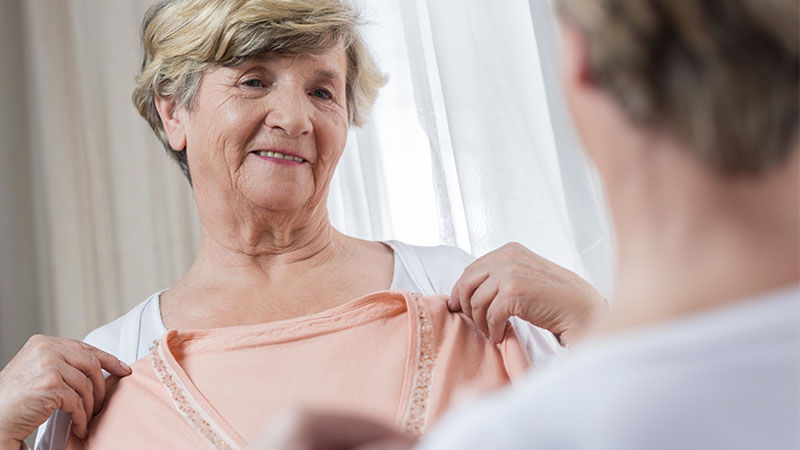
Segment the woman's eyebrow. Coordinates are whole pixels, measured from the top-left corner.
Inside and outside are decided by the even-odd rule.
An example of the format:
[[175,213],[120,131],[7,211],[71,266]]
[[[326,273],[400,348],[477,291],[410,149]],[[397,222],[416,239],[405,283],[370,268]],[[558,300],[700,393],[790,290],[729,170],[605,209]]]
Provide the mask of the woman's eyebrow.
[[341,79],[339,73],[333,70],[324,69],[320,69],[322,70],[316,70],[314,73],[315,76],[317,76],[328,79],[332,81],[338,81]]

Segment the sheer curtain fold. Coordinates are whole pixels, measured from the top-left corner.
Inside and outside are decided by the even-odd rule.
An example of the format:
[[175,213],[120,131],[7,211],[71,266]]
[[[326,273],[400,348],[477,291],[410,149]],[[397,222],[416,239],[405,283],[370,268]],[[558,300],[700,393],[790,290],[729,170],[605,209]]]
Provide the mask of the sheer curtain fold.
[[[582,155],[564,110],[554,68],[554,20],[549,2],[540,0],[535,6],[524,0],[507,0],[492,2],[469,0],[459,2],[414,0],[397,0],[401,5],[410,53],[423,54],[427,51],[435,56],[422,56],[426,63],[436,65],[435,80],[414,76],[415,99],[424,104],[442,104],[448,130],[445,134],[452,138],[452,147],[430,146],[434,161],[454,155],[456,171],[448,171],[436,164],[434,178],[458,178],[447,184],[459,186],[464,215],[450,215],[451,222],[465,221],[473,253],[481,254],[508,241],[518,241],[544,256],[580,273],[608,293],[611,262],[608,233],[603,212],[602,195],[592,180],[591,170]],[[430,28],[430,36],[417,30],[421,23]],[[430,85],[441,86],[441,99],[430,89]],[[431,119],[421,113],[421,120]],[[425,49],[431,42],[434,50]]]
[[380,144],[374,136],[376,131],[371,124],[366,124],[363,129],[350,129],[347,144],[331,184],[328,202],[329,219],[336,228],[355,237],[372,240],[385,240],[391,238],[393,232],[389,209],[385,203],[386,189],[383,177],[383,165],[380,155]]
[[558,39],[556,15],[551,0],[529,0],[531,17],[541,64],[543,79],[557,153],[560,168],[567,176],[562,177],[565,204],[574,248],[581,264],[581,273],[607,297],[611,294],[614,271],[614,241],[602,187],[598,174],[582,152],[562,95],[562,87],[556,70]]
[[406,44],[418,119],[427,136],[430,148],[433,188],[436,201],[440,241],[445,244],[462,246],[469,251],[471,246],[464,225],[464,213],[452,142],[439,70],[427,0],[411,0],[399,2]]
[[[345,233],[368,239],[400,239],[416,244],[452,243],[478,256],[508,241],[518,241],[541,254],[581,273],[603,289],[611,270],[610,245],[600,193],[569,126],[553,73],[555,35],[547,1],[528,0],[361,0],[369,23],[364,32],[382,68],[391,76],[363,128],[350,130],[347,146],[331,186],[328,204],[331,222]],[[139,23],[151,0],[28,0],[23,2],[28,110],[27,120],[32,170],[28,182],[32,194],[41,331],[76,338],[123,313],[157,289],[168,287],[186,271],[196,254],[200,232],[190,188],[129,101],[140,56],[138,46]]]
[[38,281],[35,257],[33,207],[33,187],[30,182],[31,156],[28,150],[27,116],[28,104],[25,86],[29,83],[23,69],[25,60],[22,5],[21,1],[6,1],[0,19],[0,61],[5,61],[0,66],[0,368],[4,366],[25,342],[29,335],[38,330],[39,314],[37,302],[38,292]]

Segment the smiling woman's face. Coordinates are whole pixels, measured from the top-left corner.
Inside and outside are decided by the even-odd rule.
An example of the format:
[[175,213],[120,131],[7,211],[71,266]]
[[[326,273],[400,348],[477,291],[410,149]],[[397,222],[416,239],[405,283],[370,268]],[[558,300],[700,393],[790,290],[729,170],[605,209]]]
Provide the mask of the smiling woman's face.
[[235,207],[284,212],[301,210],[318,211],[327,198],[329,184],[346,142],[348,123],[346,104],[346,51],[341,45],[321,56],[302,55],[291,57],[267,55],[249,60],[237,67],[220,67],[204,74],[192,110],[179,112],[196,198],[201,209],[201,201],[224,201]]

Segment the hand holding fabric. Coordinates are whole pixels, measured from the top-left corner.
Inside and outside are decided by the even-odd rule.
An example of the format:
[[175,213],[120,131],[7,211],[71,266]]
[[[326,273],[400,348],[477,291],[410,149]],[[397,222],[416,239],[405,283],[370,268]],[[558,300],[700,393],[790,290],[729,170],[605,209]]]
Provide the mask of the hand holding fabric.
[[271,422],[265,433],[261,437],[251,448],[256,449],[313,450],[342,450],[346,449],[367,450],[409,450],[417,443],[415,438],[400,433],[388,427],[369,420],[351,416],[306,411],[300,412],[287,412]]
[[551,331],[562,344],[572,342],[584,334],[597,317],[607,309],[607,301],[593,286],[576,274],[538,255],[517,243],[509,243],[479,258],[467,267],[453,288],[448,303],[448,308],[454,312],[461,311],[473,320],[481,331],[494,342],[500,342],[504,336],[506,322],[510,316],[516,316],[537,326]]
[[78,437],[85,438],[88,423],[101,406],[105,395],[105,383],[102,368],[114,375],[123,376],[131,373],[130,368],[112,355],[79,341],[39,335],[33,335],[0,374],[0,449],[11,448],[18,449],[21,442],[53,413],[58,407],[69,414],[73,423],[72,430]]

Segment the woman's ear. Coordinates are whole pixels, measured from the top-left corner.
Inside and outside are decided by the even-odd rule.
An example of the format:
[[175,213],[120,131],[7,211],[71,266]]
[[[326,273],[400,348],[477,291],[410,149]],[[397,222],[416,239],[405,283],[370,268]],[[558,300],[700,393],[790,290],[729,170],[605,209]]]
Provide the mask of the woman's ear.
[[186,136],[185,125],[183,119],[182,109],[176,105],[174,101],[168,98],[157,96],[155,98],[155,105],[165,130],[169,143],[173,150],[178,151],[183,151],[186,147]]
[[582,33],[574,26],[570,22],[562,20],[559,27],[560,31],[561,54],[560,59],[562,76],[566,84],[573,88],[579,88],[593,87],[594,82],[589,65],[589,53],[585,39]]

